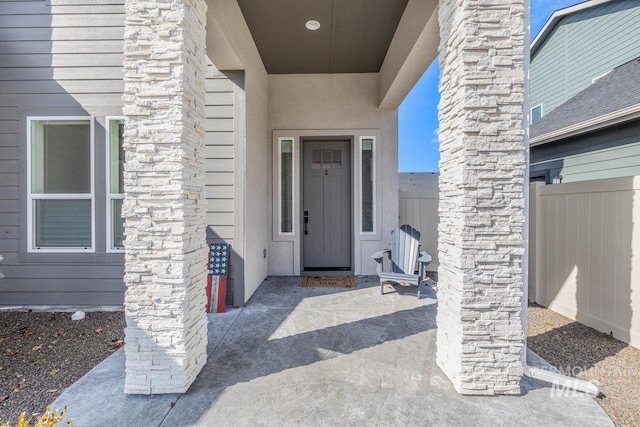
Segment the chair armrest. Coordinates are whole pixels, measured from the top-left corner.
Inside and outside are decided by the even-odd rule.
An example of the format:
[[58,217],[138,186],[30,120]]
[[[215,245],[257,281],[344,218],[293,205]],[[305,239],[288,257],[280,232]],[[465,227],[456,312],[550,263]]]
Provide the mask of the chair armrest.
[[429,264],[432,261],[432,257],[428,253],[423,251],[424,252],[420,252],[420,256],[418,260],[419,263],[425,265]]
[[391,250],[389,249],[384,249],[386,250],[379,251],[370,256],[373,260],[377,261],[376,272],[379,277],[383,272],[383,258],[386,253],[390,258]]
[[390,254],[390,249],[386,249],[386,250],[379,251],[370,256],[370,257],[378,262],[381,262],[385,254]]
[[420,281],[424,280],[426,275],[426,266],[432,261],[432,257],[427,252],[421,251],[420,254],[418,261],[419,267],[419,273]]

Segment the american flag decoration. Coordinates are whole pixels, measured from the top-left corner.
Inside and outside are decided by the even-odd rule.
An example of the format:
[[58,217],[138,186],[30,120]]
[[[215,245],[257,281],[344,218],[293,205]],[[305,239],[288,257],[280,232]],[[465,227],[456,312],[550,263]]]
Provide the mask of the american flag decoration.
[[221,313],[225,312],[225,299],[227,284],[227,277],[229,253],[229,245],[224,243],[216,243],[210,245],[210,249],[208,265],[207,294],[207,299],[206,312],[210,313],[214,312]]

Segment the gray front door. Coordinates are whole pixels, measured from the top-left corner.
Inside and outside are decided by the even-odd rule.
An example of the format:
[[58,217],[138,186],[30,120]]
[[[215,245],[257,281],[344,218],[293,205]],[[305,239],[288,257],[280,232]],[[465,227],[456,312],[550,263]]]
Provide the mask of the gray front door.
[[351,270],[351,208],[350,141],[303,141],[303,267],[306,271],[340,269]]

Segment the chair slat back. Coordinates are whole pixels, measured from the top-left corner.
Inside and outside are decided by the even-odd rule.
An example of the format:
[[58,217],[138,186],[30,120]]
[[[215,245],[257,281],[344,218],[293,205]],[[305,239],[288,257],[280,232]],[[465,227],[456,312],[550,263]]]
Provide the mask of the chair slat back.
[[414,274],[415,267],[417,261],[420,243],[420,232],[409,225],[405,224],[391,232],[391,251],[392,271],[395,273],[410,274]]

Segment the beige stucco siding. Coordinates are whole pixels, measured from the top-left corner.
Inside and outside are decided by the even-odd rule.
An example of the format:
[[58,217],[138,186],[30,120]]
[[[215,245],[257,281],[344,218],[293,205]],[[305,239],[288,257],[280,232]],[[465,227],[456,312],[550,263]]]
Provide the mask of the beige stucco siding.
[[[239,68],[243,70],[244,78],[243,85],[235,95],[235,136],[236,146],[234,164],[234,202],[235,238],[234,249],[236,257],[243,267],[235,269],[234,304],[243,305],[252,295],[267,275],[267,260],[264,256],[264,251],[268,246],[269,217],[264,213],[268,210],[267,193],[267,182],[270,175],[268,159],[270,155],[270,146],[268,138],[267,111],[267,91],[268,83],[267,74],[250,32],[237,2],[230,2],[222,0],[210,0],[208,4],[207,21],[208,31],[211,36],[217,35],[217,39],[210,39],[207,47],[210,57],[216,67],[222,70],[235,69]],[[222,50],[231,55],[223,55]]]
[[[353,222],[355,259],[353,267],[356,274],[374,274],[376,265],[370,258],[371,253],[383,248],[391,230],[397,226],[398,217],[397,164],[397,109],[382,110],[378,108],[379,78],[377,73],[364,74],[284,75],[269,75],[269,127],[272,134],[288,134],[293,136],[336,135],[345,136],[377,136],[376,183],[378,189],[376,234],[362,235],[357,228],[358,221]],[[277,241],[272,236],[270,245],[269,274],[291,275],[296,273],[295,267],[300,255],[297,251],[299,236],[294,236],[292,241]],[[359,186],[356,154],[353,171],[354,187],[352,194],[357,195]],[[273,218],[273,199],[274,190],[272,184],[269,194],[270,205],[269,214]],[[354,141],[354,152],[358,152],[358,137]],[[275,168],[272,160],[269,167]],[[356,202],[354,212],[358,212]]]

